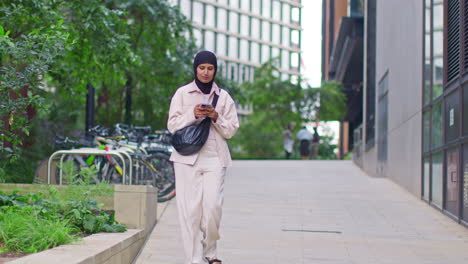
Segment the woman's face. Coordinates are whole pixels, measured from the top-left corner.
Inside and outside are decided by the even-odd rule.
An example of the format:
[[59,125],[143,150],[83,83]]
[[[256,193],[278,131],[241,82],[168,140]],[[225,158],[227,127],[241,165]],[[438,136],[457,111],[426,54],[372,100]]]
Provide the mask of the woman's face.
[[197,79],[203,83],[208,83],[213,80],[215,71],[215,68],[213,64],[206,63],[202,64],[199,64],[197,68]]

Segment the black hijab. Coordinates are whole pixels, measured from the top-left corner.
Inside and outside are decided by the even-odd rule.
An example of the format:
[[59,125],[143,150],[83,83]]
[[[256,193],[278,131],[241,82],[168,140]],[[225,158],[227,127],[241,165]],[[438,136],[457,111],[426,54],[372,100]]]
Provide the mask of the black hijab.
[[[209,94],[211,91],[212,86],[217,70],[217,59],[214,53],[213,53],[209,51],[200,51],[195,57],[193,65],[194,72],[195,78],[195,82],[198,88],[205,94]],[[210,82],[206,83],[201,82],[197,77],[197,69],[198,65],[206,63],[213,64],[215,72],[214,73],[213,78]]]

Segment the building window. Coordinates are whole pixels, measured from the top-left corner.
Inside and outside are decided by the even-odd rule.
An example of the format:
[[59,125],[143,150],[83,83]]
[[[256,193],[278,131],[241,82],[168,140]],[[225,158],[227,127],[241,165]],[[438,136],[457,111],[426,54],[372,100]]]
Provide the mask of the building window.
[[300,22],[300,9],[297,7],[293,7],[291,10],[291,21],[294,22],[298,22],[296,23]]
[[[265,17],[270,18],[271,16],[271,4],[272,0],[262,0],[263,1],[262,4],[262,15]],[[257,0],[259,1],[261,0],[259,0]]]
[[282,52],[281,64],[281,68],[288,70],[290,69],[290,56],[289,52],[290,51],[284,50]]
[[192,21],[198,24],[203,24],[204,16],[204,5],[199,2],[192,2],[193,6],[192,15]]
[[255,14],[260,15],[261,13],[261,9],[260,4],[261,6],[261,1],[257,0],[253,0],[252,3],[252,12]]
[[244,39],[243,38],[240,42],[240,59],[247,61],[249,60],[249,48],[248,41]]
[[432,160],[432,179],[431,184],[432,182],[431,189],[431,202],[440,208],[442,208],[442,191],[443,187],[442,183],[443,171],[443,158],[442,151],[438,153],[434,154]]
[[201,31],[197,29],[195,29],[193,30],[196,44],[198,47],[202,47],[203,45],[203,35]]
[[227,55],[226,48],[226,35],[218,33],[217,36],[217,41],[216,46],[217,48],[216,53],[219,55],[225,56]]
[[290,38],[291,40],[290,29],[287,27],[283,27],[282,32],[283,30],[282,35],[282,44],[287,47],[291,46],[290,45]]
[[261,35],[260,34],[260,20],[256,18],[252,18],[251,29],[251,36],[256,39],[260,39]]
[[214,52],[215,50],[215,36],[214,32],[210,31],[205,31],[204,48],[207,50]]
[[217,26],[215,24],[216,12],[214,6],[210,5],[205,5],[205,16],[204,14],[205,20],[205,25],[210,26],[208,27],[213,27]]
[[249,16],[245,15],[241,15],[241,20],[240,27],[241,25],[241,30],[240,34],[244,35],[245,36],[249,36],[250,32],[250,24],[251,24],[249,20],[250,20]]
[[281,30],[279,25],[277,24],[273,24],[273,30],[272,35],[273,39],[272,40],[274,44],[281,44]]
[[259,63],[260,61],[260,47],[258,43],[254,42],[252,42],[251,45],[251,62],[255,63]]
[[266,45],[262,45],[261,56],[261,62],[262,64],[266,62],[270,59],[270,46]]
[[221,30],[227,30],[227,12],[226,10],[222,8],[218,8],[217,11],[217,28]]
[[430,160],[431,159],[427,158],[423,160],[423,183],[422,196],[424,200],[429,201],[429,195],[430,177]]
[[281,20],[281,4],[280,2],[276,0],[277,1],[273,1],[273,19],[277,20]]
[[283,4],[282,13],[282,21],[287,24],[290,24],[291,22],[291,6],[288,4]]
[[239,8],[239,0],[229,0],[229,2],[230,6],[235,8]]
[[191,4],[191,0],[180,0],[180,8],[181,12],[190,18]]
[[429,151],[430,151],[430,141],[431,143],[430,130],[431,120],[430,111],[425,111],[423,114],[423,152],[425,153]]
[[228,30],[233,33],[238,33],[239,31],[239,17],[238,13],[234,12],[229,12],[229,28]]
[[229,37],[229,44],[228,53],[229,57],[237,58],[238,56],[238,39],[235,37]]
[[241,9],[248,11],[252,10],[251,9],[250,6],[250,2],[252,1],[248,0],[242,0],[241,3]]
[[434,105],[432,113],[432,149],[436,149],[442,146],[443,142],[443,124],[442,120],[443,116],[442,111],[442,102],[440,102],[435,105]]
[[291,39],[292,45],[294,45],[298,47],[299,45],[299,31],[297,30],[291,30]]
[[458,185],[459,181],[458,177],[459,173],[458,174],[459,168],[459,152],[457,148],[455,148],[447,151],[446,157],[447,163],[445,177],[445,195],[444,208],[456,216],[458,213],[458,203],[459,187]]
[[299,69],[299,65],[300,63],[299,58],[299,54],[295,52],[291,54],[291,67],[297,69]]
[[271,41],[271,37],[270,32],[271,25],[270,22],[266,21],[263,21],[262,24],[262,40],[267,41]]
[[446,142],[450,142],[459,138],[460,122],[459,123],[460,117],[459,96],[460,96],[459,91],[456,91],[447,96],[445,106],[445,130]]

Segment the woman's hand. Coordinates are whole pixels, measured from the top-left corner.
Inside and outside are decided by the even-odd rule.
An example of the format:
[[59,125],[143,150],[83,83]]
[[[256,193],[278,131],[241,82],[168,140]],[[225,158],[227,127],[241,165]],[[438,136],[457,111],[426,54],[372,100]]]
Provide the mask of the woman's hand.
[[218,114],[213,107],[209,107],[211,108],[206,108],[207,110],[207,116],[211,118],[214,122],[216,122],[218,117]]
[[201,107],[201,104],[199,104],[194,107],[194,114],[196,118],[210,117],[215,123],[218,117],[218,114],[213,107]]
[[200,118],[206,117],[208,114],[206,110],[207,110],[207,108],[201,107],[201,104],[197,104],[194,108],[194,114],[197,119]]

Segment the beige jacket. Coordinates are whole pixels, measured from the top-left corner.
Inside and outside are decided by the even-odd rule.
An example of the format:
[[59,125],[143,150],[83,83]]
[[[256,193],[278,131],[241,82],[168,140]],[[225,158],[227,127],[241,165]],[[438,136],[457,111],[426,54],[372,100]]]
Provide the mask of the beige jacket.
[[[217,150],[220,161],[223,167],[229,167],[232,163],[231,157],[226,140],[231,138],[235,134],[239,127],[239,123],[236,109],[234,101],[226,91],[221,89],[213,82],[213,88],[209,96],[209,101],[211,104],[215,92],[219,97],[215,109],[218,113],[218,118],[216,122],[212,121],[210,128],[210,137],[214,133],[217,146]],[[195,117],[194,112],[194,108],[196,104],[206,103],[205,95],[199,90],[194,81],[177,89],[172,98],[169,112],[169,116],[167,124],[168,130],[172,133],[182,128],[192,124],[198,121]],[[175,149],[171,156],[170,160],[175,162],[192,165],[197,161],[198,153],[192,155],[186,156],[179,154]]]

